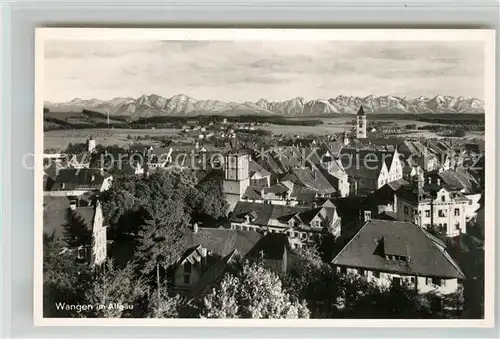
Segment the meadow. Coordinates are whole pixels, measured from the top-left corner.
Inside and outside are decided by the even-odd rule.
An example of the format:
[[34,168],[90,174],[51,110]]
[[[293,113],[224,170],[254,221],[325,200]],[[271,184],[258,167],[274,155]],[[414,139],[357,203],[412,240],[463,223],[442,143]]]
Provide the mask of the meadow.
[[[131,144],[137,137],[145,141],[150,140],[150,143],[159,143],[151,138],[156,137],[162,137],[186,141],[186,137],[181,136],[179,128],[136,128],[132,129],[126,128],[81,128],[79,129],[70,129],[50,130],[44,132],[44,149],[65,149],[69,143],[84,143],[91,135],[101,144],[105,146],[117,145],[121,146]],[[353,130],[355,117],[351,115],[339,115],[332,117],[319,117],[309,120],[303,120],[303,118],[281,118],[275,123],[270,123],[259,126],[259,129],[267,130],[274,134],[306,136],[311,134],[320,135],[336,134]],[[415,124],[417,128],[429,125],[441,125],[445,126],[460,123],[461,118],[466,119],[471,119],[463,114],[451,116],[444,114],[428,116],[424,115],[413,115],[375,114],[368,116],[369,124],[378,127],[394,127],[399,129],[398,137],[425,138],[439,138],[438,132],[430,130],[405,130],[406,125]],[[467,131],[465,137],[484,139],[484,131]],[[484,119],[484,115],[474,115],[473,117],[479,120]],[[305,122],[312,122],[318,120],[317,125],[309,125]],[[291,124],[284,124],[287,120]]]

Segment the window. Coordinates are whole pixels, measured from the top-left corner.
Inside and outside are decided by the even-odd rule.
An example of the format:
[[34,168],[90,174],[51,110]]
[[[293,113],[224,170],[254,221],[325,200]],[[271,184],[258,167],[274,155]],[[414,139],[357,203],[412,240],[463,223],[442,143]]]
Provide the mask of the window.
[[397,277],[393,277],[393,286],[397,287],[401,286],[401,278]]
[[190,276],[189,274],[185,274],[183,277],[183,283],[186,284],[190,284]]
[[459,222],[456,222],[455,225],[456,230],[460,230],[460,226]]
[[434,277],[433,279],[432,277],[432,284],[434,285],[441,286],[441,279],[439,278]]
[[459,208],[455,208],[454,210],[454,214],[455,216],[459,216],[460,215],[460,211]]
[[425,210],[425,217],[430,217],[430,210]]
[[376,271],[373,271],[373,276],[376,278],[380,278],[380,272]]
[[192,266],[190,262],[185,262],[184,267],[184,273],[186,273],[190,274],[191,272],[191,267],[192,269],[191,265]]
[[444,202],[445,202],[446,198],[445,195],[442,195],[441,197],[441,201]]
[[340,270],[340,272],[344,274],[347,273],[347,268],[345,267],[341,267]]
[[446,231],[447,231],[447,223],[444,223],[443,226],[443,230]]
[[426,285],[431,285],[432,281],[432,279],[430,278],[426,278]]
[[415,277],[411,277],[410,281],[411,279],[411,283],[415,283]]
[[365,269],[360,268],[359,267],[357,271],[359,275],[364,276],[365,271],[363,270]]
[[444,210],[440,209],[438,212],[439,217],[445,217],[446,216]]
[[406,214],[407,216],[408,212],[408,207],[406,206],[404,206],[404,214]]

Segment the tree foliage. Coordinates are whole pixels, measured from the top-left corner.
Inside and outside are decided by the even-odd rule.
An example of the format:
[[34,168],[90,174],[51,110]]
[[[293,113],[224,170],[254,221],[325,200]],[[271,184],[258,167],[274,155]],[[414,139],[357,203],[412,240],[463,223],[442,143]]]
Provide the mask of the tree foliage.
[[200,183],[197,187],[193,201],[194,203],[193,209],[198,215],[207,216],[213,219],[218,219],[226,217],[229,206],[227,202],[223,191],[222,178],[215,176],[211,176],[210,178]]
[[71,316],[70,312],[56,309],[56,303],[63,302],[67,304],[78,304],[83,302],[83,298],[86,288],[86,282],[90,279],[91,271],[87,265],[78,262],[76,252],[69,250],[64,242],[60,240],[55,240],[49,236],[44,236],[43,245],[43,312],[45,317],[58,317]]
[[134,313],[134,309],[142,306],[143,300],[146,294],[147,288],[146,280],[142,276],[136,277],[137,266],[131,262],[123,268],[117,268],[110,260],[106,262],[103,270],[92,280],[89,287],[85,293],[85,304],[95,305],[87,315],[91,317],[108,318],[131,317]]
[[264,268],[262,264],[258,263],[244,265],[240,273],[236,275],[227,274],[218,288],[214,290],[204,298],[204,304],[202,308],[201,316],[208,318],[262,318],[266,319],[275,318],[309,318],[309,311],[304,302],[300,303],[297,299],[293,298],[283,287],[280,278],[273,272]]
[[66,244],[71,248],[77,248],[80,246],[90,246],[92,239],[92,233],[86,224],[82,217],[75,213],[72,209],[68,208],[66,212],[65,219],[63,238]]

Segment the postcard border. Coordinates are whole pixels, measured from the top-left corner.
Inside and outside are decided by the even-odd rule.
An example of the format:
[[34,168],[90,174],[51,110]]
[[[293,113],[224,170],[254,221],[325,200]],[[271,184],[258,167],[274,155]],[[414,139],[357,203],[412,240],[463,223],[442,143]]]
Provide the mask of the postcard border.
[[[418,327],[465,327],[494,328],[495,231],[495,135],[495,30],[489,29],[214,29],[94,28],[59,28],[37,28],[35,34],[35,136],[34,161],[35,165],[34,238],[34,322],[36,326],[152,326],[193,327],[395,327],[399,328]],[[79,40],[212,40],[319,40],[356,41],[392,40],[417,41],[461,41],[472,40],[485,42],[485,105],[486,127],[485,134],[486,154],[486,224],[493,225],[485,230],[485,267],[493,268],[485,271],[485,292],[484,307],[485,318],[477,320],[460,319],[456,320],[435,320],[413,319],[409,320],[349,319],[270,320],[256,319],[115,319],[63,318],[43,318],[43,267],[42,263],[43,255],[42,241],[43,229],[43,195],[42,185],[43,173],[43,111],[44,41],[56,39]]]

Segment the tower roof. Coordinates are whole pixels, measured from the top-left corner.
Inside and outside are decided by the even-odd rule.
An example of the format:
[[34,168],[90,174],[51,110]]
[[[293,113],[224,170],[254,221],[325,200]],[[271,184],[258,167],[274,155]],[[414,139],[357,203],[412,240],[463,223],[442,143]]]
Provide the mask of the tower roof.
[[360,106],[360,107],[356,115],[359,116],[365,116],[365,113],[363,107],[364,106]]

